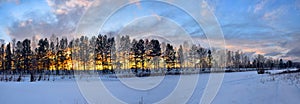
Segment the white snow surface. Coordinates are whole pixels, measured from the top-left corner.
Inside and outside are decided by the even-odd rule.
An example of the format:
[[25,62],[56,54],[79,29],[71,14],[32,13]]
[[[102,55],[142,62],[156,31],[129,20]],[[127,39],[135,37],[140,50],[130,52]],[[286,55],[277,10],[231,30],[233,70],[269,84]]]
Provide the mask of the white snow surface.
[[[252,71],[246,72],[225,73],[223,81],[218,93],[211,103],[216,104],[296,104],[300,102],[300,87],[299,83],[289,83],[280,75],[275,76],[266,74],[262,75],[258,75],[256,71]],[[57,80],[55,81],[24,82],[0,82],[0,103],[3,104],[76,104],[93,103],[93,101],[87,101],[82,93],[75,80]],[[149,90],[138,90],[130,88],[118,80],[113,78],[105,78],[102,81],[114,97],[125,103],[136,104],[141,103],[154,103],[161,100],[170,94],[177,84],[178,78],[191,78],[197,75],[169,75],[165,77],[165,81],[161,81],[162,84]],[[201,98],[206,86],[210,74],[217,74],[215,73],[206,73],[204,74],[199,74],[198,82],[195,90],[193,90],[193,95],[190,97],[184,94],[176,94],[178,99],[171,99],[175,102],[181,103],[182,102],[195,104],[200,102]],[[141,81],[148,82],[149,86],[154,85],[155,79],[159,79],[161,78],[149,78]],[[142,83],[132,78],[128,78],[125,80],[131,80],[137,83]],[[185,87],[188,88],[180,91],[183,93],[190,90],[189,87]],[[101,94],[101,91],[94,91],[98,94]],[[86,78],[85,81],[89,81]],[[95,80],[89,82],[94,82]],[[159,77],[163,76],[155,76]]]
[[272,74],[276,74],[286,71],[295,71],[299,69],[296,68],[293,68],[289,69],[285,69],[271,70],[267,70],[267,72],[270,72]]

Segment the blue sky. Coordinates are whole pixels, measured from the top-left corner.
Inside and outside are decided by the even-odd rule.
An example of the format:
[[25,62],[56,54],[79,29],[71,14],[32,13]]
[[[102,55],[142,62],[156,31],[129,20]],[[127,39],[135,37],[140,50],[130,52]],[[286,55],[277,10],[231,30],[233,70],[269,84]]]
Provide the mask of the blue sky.
[[[264,54],[271,57],[289,59],[299,61],[300,49],[298,46],[300,39],[300,0],[206,0],[206,2],[216,16],[219,22],[225,37],[227,48],[234,50],[242,50],[249,53]],[[21,39],[28,38],[35,36],[38,38],[48,37],[53,34],[63,36],[67,36],[73,33],[80,18],[84,13],[88,6],[92,4],[94,0],[68,0],[64,1],[60,0],[0,0],[0,38],[10,41],[13,38]],[[186,30],[191,36],[196,38],[204,34],[201,29],[189,15],[177,8],[170,6],[166,8],[166,4],[146,2],[137,2],[137,3],[130,5],[119,11],[107,22],[103,31],[117,31],[123,28],[127,24],[135,19],[149,14],[167,17],[173,20]]]

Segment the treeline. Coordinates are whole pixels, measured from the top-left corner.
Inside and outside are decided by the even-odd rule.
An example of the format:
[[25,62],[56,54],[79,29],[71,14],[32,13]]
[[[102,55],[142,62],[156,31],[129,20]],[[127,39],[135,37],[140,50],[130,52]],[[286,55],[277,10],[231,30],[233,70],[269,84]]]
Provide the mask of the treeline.
[[43,72],[59,74],[71,73],[74,70],[100,70],[106,73],[112,73],[116,70],[120,70],[135,69],[135,71],[141,70],[145,71],[154,70],[164,70],[169,71],[173,69],[198,69],[205,70],[216,66],[236,69],[243,68],[267,68],[271,69],[276,68],[286,68],[293,67],[292,61],[285,62],[281,59],[274,59],[260,55],[256,55],[255,57],[251,57],[240,51],[232,51],[226,50],[226,56],[218,56],[227,59],[226,63],[218,63],[218,59],[214,59],[214,55],[218,53],[218,49],[208,49],[195,44],[190,44],[186,42],[176,47],[171,44],[154,39],[132,39],[128,36],[123,36],[109,37],[106,35],[93,36],[90,38],[86,36],[69,40],[65,37],[59,38],[53,35],[49,39],[45,38],[38,40],[36,38],[28,39],[21,41],[17,41],[14,39],[9,44],[1,44],[0,51],[0,70],[4,73],[39,73]]
[[[256,68],[273,69],[280,69],[296,67],[292,64],[294,63],[290,60],[289,60],[285,62],[284,61],[283,59],[274,59],[271,57],[266,57],[263,55],[259,54],[254,56],[254,57],[250,57],[244,53],[239,51],[227,51],[227,68]],[[252,58],[252,61],[250,61],[251,59]]]

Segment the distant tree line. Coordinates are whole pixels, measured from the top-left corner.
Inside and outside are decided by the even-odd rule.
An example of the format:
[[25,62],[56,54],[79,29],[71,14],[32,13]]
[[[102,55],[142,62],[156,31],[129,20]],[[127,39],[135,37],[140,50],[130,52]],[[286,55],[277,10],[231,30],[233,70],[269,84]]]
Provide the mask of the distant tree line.
[[1,73],[7,74],[11,73],[40,74],[38,73],[59,74],[66,74],[71,73],[75,70],[100,70],[106,73],[114,73],[115,70],[121,70],[134,69],[135,72],[139,70],[147,71],[154,70],[160,70],[169,71],[173,69],[198,69],[205,70],[211,68],[215,64],[219,64],[218,66],[235,69],[246,68],[267,68],[271,69],[278,68],[289,68],[293,67],[293,62],[289,60],[285,62],[281,59],[273,59],[259,54],[254,57],[250,57],[241,51],[232,51],[226,50],[226,56],[220,56],[227,59],[226,63],[218,63],[218,60],[213,57],[218,50],[205,48],[200,45],[194,44],[189,44],[186,42],[176,47],[171,44],[154,39],[132,39],[128,36],[121,36],[111,37],[99,34],[101,35],[91,37],[83,36],[69,40],[65,37],[59,38],[53,35],[49,38],[45,38],[37,40],[34,36],[31,40],[26,38],[22,41],[17,41],[14,39],[9,44],[1,44],[0,51],[0,67]]
[[[292,64],[294,63],[290,60],[289,60],[285,62],[284,61],[283,59],[274,59],[271,57],[266,57],[263,55],[259,54],[254,56],[254,57],[250,57],[244,53],[239,51],[234,51],[236,52],[231,51],[227,51],[227,67],[230,68],[261,68],[276,69],[280,69],[296,67]],[[251,59],[252,58],[252,61],[250,61]]]

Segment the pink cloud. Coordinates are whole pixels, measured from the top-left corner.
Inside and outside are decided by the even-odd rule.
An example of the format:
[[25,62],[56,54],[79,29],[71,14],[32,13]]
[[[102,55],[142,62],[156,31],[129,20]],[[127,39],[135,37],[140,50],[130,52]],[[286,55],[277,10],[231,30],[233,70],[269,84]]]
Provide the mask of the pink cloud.
[[60,15],[63,14],[67,14],[68,12],[68,10],[64,9],[57,9],[56,8],[55,13]]
[[266,20],[272,20],[276,19],[282,15],[284,12],[285,14],[286,9],[287,10],[285,6],[282,6],[270,12],[268,12],[263,15],[263,19]]
[[91,1],[83,0],[71,0],[69,1],[68,1],[65,3],[67,7],[72,7],[70,8],[79,7],[84,7],[85,8],[89,6],[92,2]]
[[75,0],[61,1],[57,1],[47,0],[47,4],[52,8],[54,13],[57,14],[62,15],[60,14],[65,14],[65,15],[72,11],[74,11],[78,9],[79,8],[87,9],[93,2],[94,1],[88,0]]

